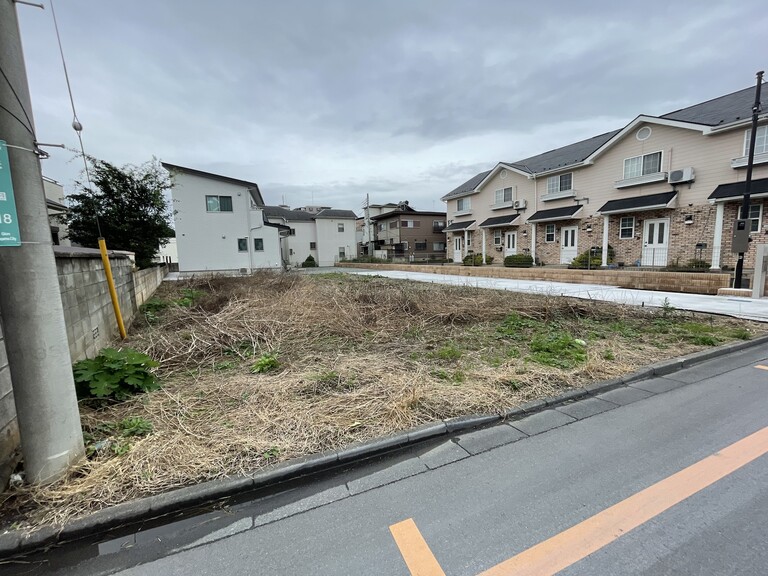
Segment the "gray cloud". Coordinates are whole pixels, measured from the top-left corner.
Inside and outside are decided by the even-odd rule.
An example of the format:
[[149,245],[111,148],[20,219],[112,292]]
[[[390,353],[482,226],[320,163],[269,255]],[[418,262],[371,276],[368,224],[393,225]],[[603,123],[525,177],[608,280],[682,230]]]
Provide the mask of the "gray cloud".
[[[756,70],[766,67],[760,43],[768,18],[759,0],[730,3],[703,1],[694,4],[650,0],[642,6],[606,1],[517,3],[501,0],[477,2],[435,0],[371,2],[351,0],[218,1],[185,0],[114,2],[71,0],[57,4],[63,41],[88,152],[116,163],[141,163],[154,155],[171,162],[260,182],[269,201],[279,202],[284,194],[291,204],[326,203],[357,210],[368,193],[374,203],[407,199],[424,210],[440,206],[439,197],[466,179],[502,160],[518,159],[618,127],[640,113],[659,114],[751,85]],[[70,111],[49,12],[18,6],[39,139],[75,146]],[[67,153],[55,151],[43,166],[46,174],[69,185],[78,168]]]

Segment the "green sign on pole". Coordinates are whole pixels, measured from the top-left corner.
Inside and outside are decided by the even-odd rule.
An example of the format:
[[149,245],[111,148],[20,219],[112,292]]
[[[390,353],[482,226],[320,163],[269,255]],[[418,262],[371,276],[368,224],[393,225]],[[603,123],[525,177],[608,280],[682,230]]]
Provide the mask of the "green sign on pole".
[[9,158],[5,141],[0,140],[0,247],[13,246],[21,246],[21,241],[16,208],[10,169]]

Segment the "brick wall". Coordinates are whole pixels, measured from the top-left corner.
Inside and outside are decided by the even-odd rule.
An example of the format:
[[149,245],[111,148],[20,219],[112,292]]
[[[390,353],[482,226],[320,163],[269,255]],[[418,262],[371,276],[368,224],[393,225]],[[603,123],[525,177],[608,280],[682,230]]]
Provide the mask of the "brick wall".
[[452,265],[442,266],[426,265],[363,264],[347,263],[340,263],[336,266],[390,270],[395,270],[439,274],[550,281],[583,284],[593,284],[617,286],[627,288],[706,294],[717,294],[717,289],[730,286],[730,275],[714,273],[680,273],[614,269],[610,270],[574,270],[559,268],[538,267],[530,268],[508,268],[496,266],[468,267]]

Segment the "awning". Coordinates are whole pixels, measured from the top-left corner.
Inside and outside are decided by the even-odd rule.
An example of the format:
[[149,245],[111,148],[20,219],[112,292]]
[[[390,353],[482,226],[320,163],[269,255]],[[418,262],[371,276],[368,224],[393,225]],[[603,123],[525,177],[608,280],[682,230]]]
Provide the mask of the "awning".
[[670,192],[612,200],[604,204],[598,211],[600,213],[604,215],[659,209],[673,208],[678,193],[675,190]]
[[484,228],[501,227],[506,226],[513,225],[514,221],[519,217],[519,213],[510,215],[488,218],[479,225],[480,228]]
[[543,222],[563,220],[573,219],[576,218],[583,208],[583,205],[578,205],[569,206],[562,208],[558,208],[538,211],[528,218],[528,222]]
[[[707,199],[715,201],[719,200],[723,201],[740,199],[745,194],[745,181],[719,185]],[[750,196],[768,196],[768,178],[752,180],[750,191]]]
[[443,232],[447,232],[462,231],[469,229],[475,222],[475,220],[469,220],[471,221],[455,222],[443,229]]

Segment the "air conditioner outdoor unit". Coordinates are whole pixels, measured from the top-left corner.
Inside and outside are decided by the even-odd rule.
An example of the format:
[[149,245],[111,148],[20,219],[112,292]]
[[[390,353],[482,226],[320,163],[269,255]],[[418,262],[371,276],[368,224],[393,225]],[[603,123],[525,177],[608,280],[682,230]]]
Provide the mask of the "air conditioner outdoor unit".
[[243,275],[248,275],[249,271],[249,269],[247,268],[240,268],[239,271],[240,274]]
[[668,183],[673,184],[688,182],[695,180],[694,168],[690,167],[670,171],[668,175]]
[[527,205],[527,201],[525,199],[522,199],[514,201],[513,208],[516,209],[525,209]]

